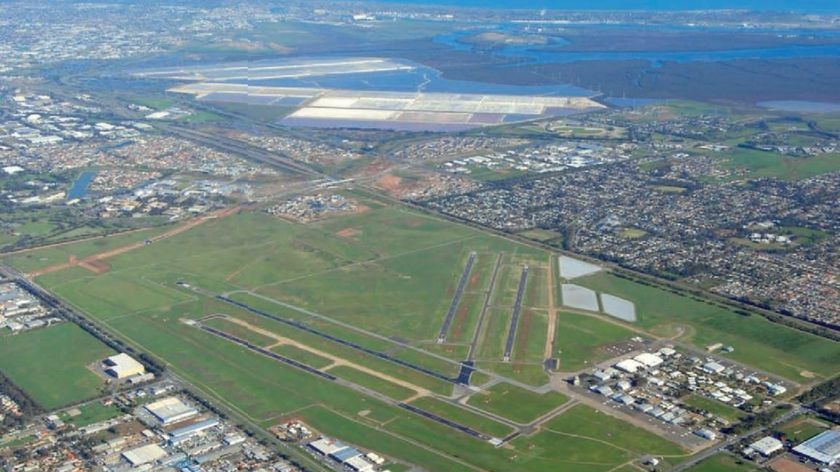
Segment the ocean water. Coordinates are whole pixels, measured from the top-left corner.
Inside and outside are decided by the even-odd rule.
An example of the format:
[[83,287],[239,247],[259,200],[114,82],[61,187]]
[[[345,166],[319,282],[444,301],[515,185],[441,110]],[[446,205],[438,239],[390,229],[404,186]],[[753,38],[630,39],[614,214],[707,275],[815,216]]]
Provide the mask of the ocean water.
[[[709,61],[724,61],[742,59],[782,59],[816,57],[840,57],[840,44],[806,46],[790,45],[774,47],[743,49],[734,49],[714,51],[685,51],[681,50],[665,51],[631,51],[609,52],[588,51],[584,52],[565,52],[561,50],[545,50],[538,46],[507,46],[488,52],[499,57],[521,58],[529,63],[541,64],[599,60],[646,60],[655,65],[665,61],[678,62]],[[469,50],[473,47],[458,40],[463,37],[474,35],[477,31],[459,31],[436,36],[434,40],[440,44],[444,44],[456,50]],[[556,48],[567,42],[561,38],[555,38],[549,48]],[[504,30],[508,29],[506,25],[501,25],[498,29]]]

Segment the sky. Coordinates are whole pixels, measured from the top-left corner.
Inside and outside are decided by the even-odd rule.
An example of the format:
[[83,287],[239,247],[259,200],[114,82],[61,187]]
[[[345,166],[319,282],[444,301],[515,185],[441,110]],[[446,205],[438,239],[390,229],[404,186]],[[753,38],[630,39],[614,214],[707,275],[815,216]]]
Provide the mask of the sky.
[[717,9],[745,9],[769,11],[774,10],[793,11],[840,12],[840,0],[378,0],[390,3],[403,3],[445,5],[469,7],[514,8],[535,9],[602,10],[692,10]]

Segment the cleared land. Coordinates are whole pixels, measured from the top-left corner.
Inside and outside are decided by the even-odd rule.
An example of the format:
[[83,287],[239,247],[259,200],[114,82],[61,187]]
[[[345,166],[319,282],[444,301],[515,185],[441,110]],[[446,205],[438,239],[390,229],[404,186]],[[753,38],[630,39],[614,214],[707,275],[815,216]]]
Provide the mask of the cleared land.
[[115,353],[98,340],[75,325],[67,323],[63,323],[46,328],[38,329],[20,334],[0,337],[0,370],[45,409],[52,409],[84,400],[96,396],[106,382],[86,367]]

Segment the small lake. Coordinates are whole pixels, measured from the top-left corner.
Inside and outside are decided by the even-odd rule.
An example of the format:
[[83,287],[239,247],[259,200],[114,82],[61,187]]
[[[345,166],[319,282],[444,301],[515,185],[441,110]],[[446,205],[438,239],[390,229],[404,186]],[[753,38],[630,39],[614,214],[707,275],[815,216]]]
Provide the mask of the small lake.
[[840,103],[834,102],[821,102],[792,100],[782,100],[778,101],[768,101],[757,103],[761,107],[774,110],[798,113],[831,113],[840,112]]
[[88,189],[92,181],[96,175],[96,171],[84,171],[79,176],[68,191],[66,199],[69,200],[84,198],[87,194]]

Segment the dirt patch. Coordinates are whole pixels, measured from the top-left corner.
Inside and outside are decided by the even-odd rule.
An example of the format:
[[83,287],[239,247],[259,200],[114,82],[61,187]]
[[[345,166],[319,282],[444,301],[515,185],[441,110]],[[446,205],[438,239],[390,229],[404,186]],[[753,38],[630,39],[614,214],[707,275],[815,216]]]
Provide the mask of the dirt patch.
[[461,338],[461,334],[468,314],[469,307],[463,304],[457,310],[452,330],[451,338],[457,340]]
[[102,274],[107,272],[111,270],[111,265],[103,260],[97,260],[84,260],[78,263],[79,266],[83,268],[96,274]]
[[399,177],[392,174],[386,174],[376,181],[376,186],[383,189],[390,193],[394,192],[398,192],[401,188],[402,181],[403,179]]
[[516,335],[516,359],[525,359],[527,352],[527,343],[532,321],[533,313],[529,310],[525,309],[523,312],[519,321],[520,325],[518,328]]
[[472,274],[469,280],[468,287],[471,289],[475,289],[478,283],[479,279],[479,274],[475,273],[473,274]]
[[805,370],[801,370],[799,374],[804,378],[812,379],[816,377],[816,374],[810,371]]
[[336,233],[337,236],[344,238],[352,238],[361,235],[362,231],[358,229],[354,228],[344,228]]
[[801,464],[784,457],[779,457],[771,462],[769,465],[770,470],[777,472],[813,472],[813,470]]
[[178,226],[166,232],[148,239],[105,251],[85,258],[81,260],[74,256],[70,256],[67,263],[59,264],[51,266],[29,273],[28,276],[32,278],[51,273],[67,269],[78,265],[96,273],[100,270],[108,271],[110,268],[109,264],[106,268],[97,264],[105,259],[117,256],[143,247],[154,242],[166,239],[178,235],[206,222],[214,219],[227,217],[236,213],[240,210],[239,206],[226,209],[215,211],[200,217],[189,220]]
[[359,417],[364,417],[368,416],[371,412],[370,410],[362,410],[357,413]]

